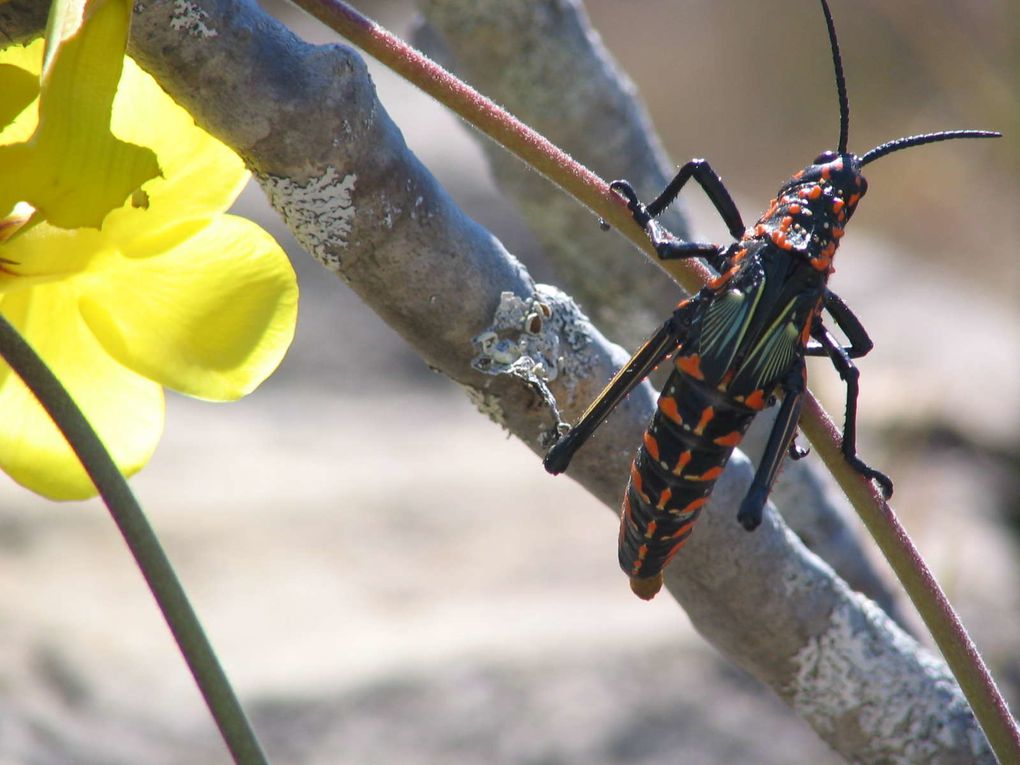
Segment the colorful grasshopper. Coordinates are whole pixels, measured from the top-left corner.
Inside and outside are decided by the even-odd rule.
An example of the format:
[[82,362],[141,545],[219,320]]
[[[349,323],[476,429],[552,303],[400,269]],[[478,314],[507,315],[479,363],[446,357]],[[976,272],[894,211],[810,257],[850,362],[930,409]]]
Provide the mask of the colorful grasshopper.
[[[846,461],[863,476],[878,482],[887,498],[892,492],[892,480],[864,463],[856,454],[857,369],[852,360],[869,352],[873,345],[858,318],[827,285],[833,259],[845,227],[868,186],[861,169],[874,160],[901,149],[949,139],[995,137],[999,133],[967,130],[910,136],[883,144],[859,157],[847,151],[849,106],[833,20],[826,0],[821,0],[832,51],[840,110],[840,133],[837,151],[826,151],[786,182],[756,224],[747,230],[728,191],[707,162],[697,158],[684,165],[662,193],[648,206],[641,204],[629,183],[617,180],[610,187],[626,200],[636,222],[645,229],[661,259],[703,258],[720,274],[693,297],[680,303],[669,319],[614,378],[571,430],[554,445],[543,462],[551,474],[563,472],[576,452],[616,406],[657,365],[674,351],[673,368],[633,464],[622,510],[618,557],[635,593],[648,600],[661,588],[663,569],[686,542],[713,486],[755,415],[782,394],[782,403],[753,481],[739,511],[738,520],[748,531],[756,528],[784,455],[803,456],[793,443],[806,382],[805,356],[828,356],[848,388],[842,448]],[[727,247],[681,241],[655,221],[692,177],[703,188],[736,241]],[[841,346],[822,321],[826,311],[850,342]]]

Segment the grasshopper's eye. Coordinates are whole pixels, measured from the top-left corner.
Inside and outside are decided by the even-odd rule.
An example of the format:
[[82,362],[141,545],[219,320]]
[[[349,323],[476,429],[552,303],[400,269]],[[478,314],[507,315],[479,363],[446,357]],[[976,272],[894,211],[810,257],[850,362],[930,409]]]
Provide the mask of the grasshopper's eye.
[[826,164],[832,161],[838,157],[837,153],[832,151],[825,151],[816,157],[813,164],[819,165],[820,164]]

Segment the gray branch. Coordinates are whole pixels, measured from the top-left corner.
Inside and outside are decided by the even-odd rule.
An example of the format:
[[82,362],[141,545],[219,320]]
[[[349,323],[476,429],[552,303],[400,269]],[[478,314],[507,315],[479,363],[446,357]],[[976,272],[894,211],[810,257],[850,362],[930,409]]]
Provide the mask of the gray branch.
[[[490,234],[464,216],[407,147],[377,98],[363,62],[348,46],[309,46],[262,13],[254,3],[206,0],[202,2],[136,2],[131,53],[199,122],[242,155],[301,244],[329,270],[341,278],[418,350],[426,362],[462,385],[482,410],[540,454],[556,421],[545,401],[549,389],[571,417],[590,400],[627,354],[607,341],[561,291],[534,283],[524,268]],[[751,476],[750,462],[738,453],[725,472],[691,542],[667,572],[666,585],[702,635],[728,657],[768,685],[838,751],[853,762],[993,763],[993,758],[953,678],[945,667],[801,544],[771,509],[757,534],[747,535],[733,519]],[[627,400],[576,459],[570,475],[616,513],[633,450],[654,407],[654,393],[646,383]],[[567,18],[578,11],[574,3],[501,3],[508,17],[530,7],[538,18]],[[12,38],[25,33],[17,9],[37,5],[20,1],[1,6],[0,27]],[[637,151],[617,173],[634,177]],[[553,220],[547,242],[559,242]],[[532,74],[530,85],[547,84]]]

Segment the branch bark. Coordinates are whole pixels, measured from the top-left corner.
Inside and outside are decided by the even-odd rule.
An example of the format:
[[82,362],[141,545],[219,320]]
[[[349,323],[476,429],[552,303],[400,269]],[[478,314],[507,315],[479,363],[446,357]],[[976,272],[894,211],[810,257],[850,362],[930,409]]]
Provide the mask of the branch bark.
[[[526,271],[493,237],[462,214],[431,175],[410,152],[377,98],[362,61],[347,46],[308,46],[265,15],[253,3],[207,0],[187,3],[136,3],[131,54],[204,126],[241,153],[301,244],[329,270],[341,278],[417,349],[429,364],[461,384],[482,410],[541,454],[555,419],[544,402],[542,369],[561,404],[572,414],[590,400],[627,354],[607,341],[561,291],[534,283]],[[866,599],[852,592],[825,563],[807,551],[773,511],[754,535],[745,534],[733,518],[751,476],[749,461],[736,454],[719,483],[693,539],[667,572],[666,585],[700,632],[724,654],[768,685],[849,760],[865,763],[897,761],[955,763],[995,761],[949,671]],[[654,407],[654,394],[647,383],[635,392],[577,457],[570,474],[616,513],[633,450]],[[0,19],[13,37],[12,6],[38,5],[15,0]],[[572,2],[531,3],[566,14]]]

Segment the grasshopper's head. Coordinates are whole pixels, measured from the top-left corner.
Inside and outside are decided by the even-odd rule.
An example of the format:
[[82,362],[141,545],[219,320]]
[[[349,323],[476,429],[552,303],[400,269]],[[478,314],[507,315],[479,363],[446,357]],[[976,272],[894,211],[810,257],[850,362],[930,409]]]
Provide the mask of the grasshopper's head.
[[777,200],[779,210],[784,213],[780,221],[790,228],[791,243],[812,255],[812,262],[818,269],[828,269],[846,223],[853,214],[860,199],[866,192],[868,186],[861,169],[869,163],[892,152],[918,145],[959,138],[976,138],[997,137],[1002,134],[991,131],[965,130],[936,132],[900,138],[877,146],[860,157],[848,151],[849,106],[845,79],[834,24],[827,0],[820,0],[825,16],[833,59],[840,110],[840,133],[836,151],[827,151],[817,156],[813,162],[791,178],[780,190]]

